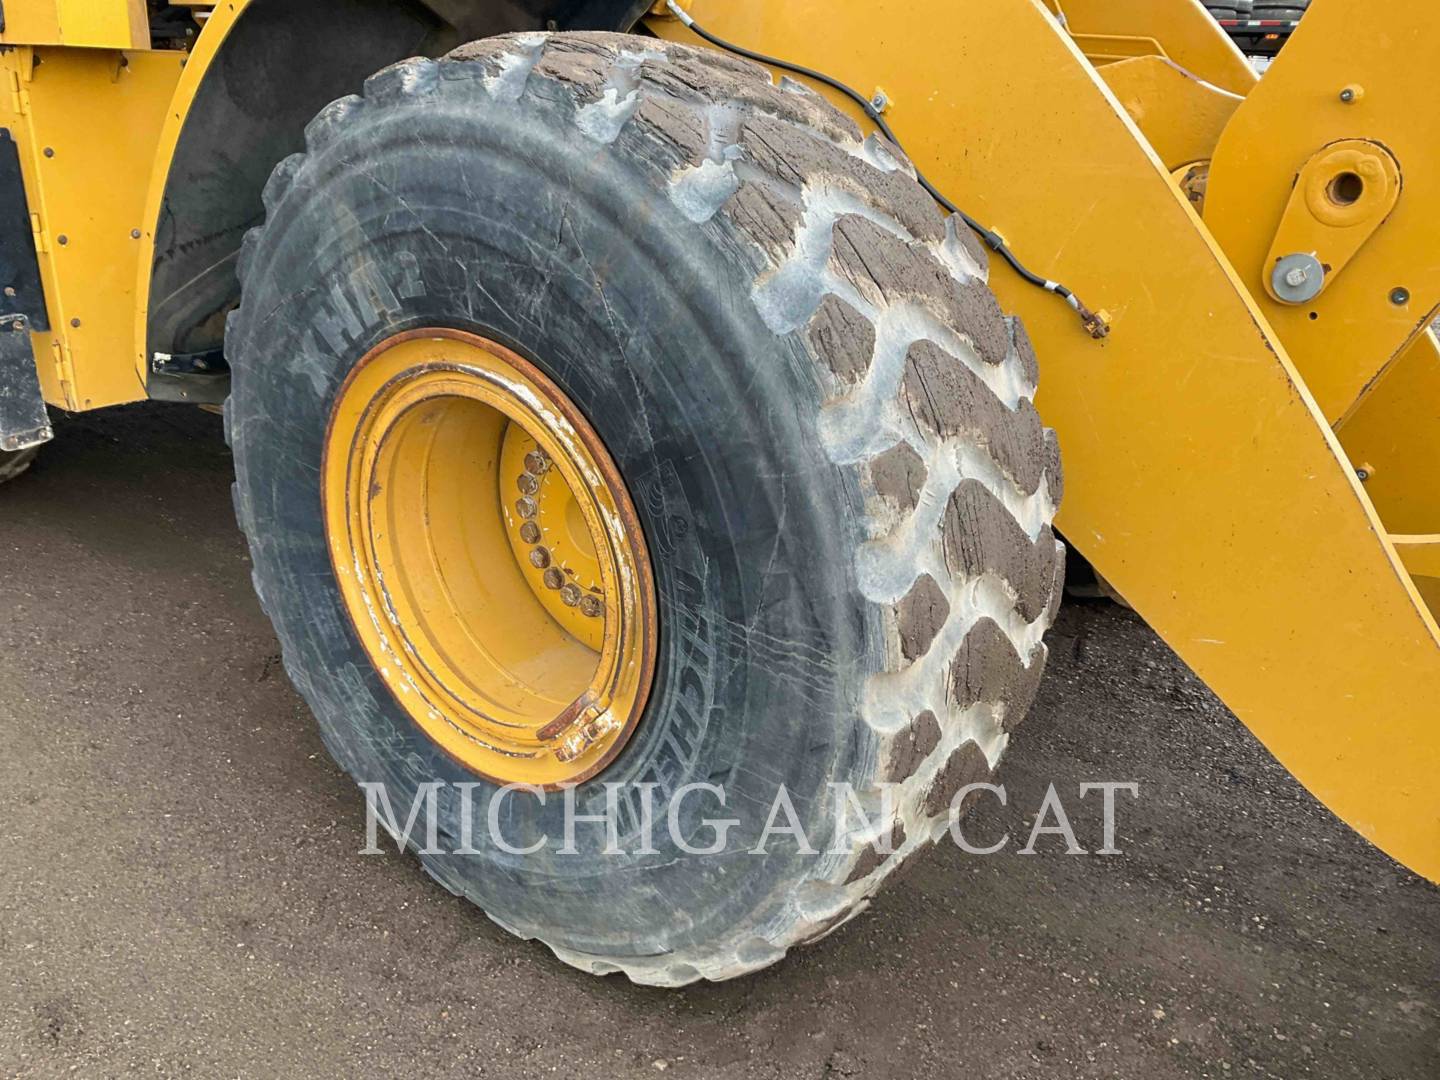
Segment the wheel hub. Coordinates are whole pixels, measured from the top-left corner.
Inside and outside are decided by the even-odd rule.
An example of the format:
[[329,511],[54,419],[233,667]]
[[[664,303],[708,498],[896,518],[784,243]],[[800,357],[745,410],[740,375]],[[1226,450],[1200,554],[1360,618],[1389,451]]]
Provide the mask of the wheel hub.
[[553,787],[591,778],[613,760],[638,725],[653,678],[657,640],[654,587],[648,554],[631,500],[598,435],[558,387],[533,364],[498,343],[473,335],[438,329],[405,333],[378,346],[351,372],[333,407],[322,467],[327,538],[336,578],[352,624],[377,673],[406,712],[434,741],[471,770],[497,782]]

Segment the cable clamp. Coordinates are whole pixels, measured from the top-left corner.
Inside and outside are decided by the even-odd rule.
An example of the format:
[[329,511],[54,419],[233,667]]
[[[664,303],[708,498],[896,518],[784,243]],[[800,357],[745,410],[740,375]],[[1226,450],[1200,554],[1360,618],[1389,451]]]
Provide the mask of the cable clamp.
[[688,28],[693,28],[694,24],[694,19],[674,0],[666,0],[666,5],[670,11],[682,24]]

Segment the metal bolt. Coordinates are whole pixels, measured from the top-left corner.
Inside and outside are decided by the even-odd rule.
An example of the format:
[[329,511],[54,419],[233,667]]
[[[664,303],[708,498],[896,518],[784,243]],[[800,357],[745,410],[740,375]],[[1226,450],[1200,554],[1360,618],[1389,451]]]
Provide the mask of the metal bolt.
[[532,566],[538,569],[544,569],[550,566],[551,558],[550,554],[546,548],[542,547],[536,547],[529,553],[529,560]]
[[870,103],[873,110],[876,114],[884,113],[889,103],[888,97],[883,90],[877,89],[874,94]]
[[564,576],[559,569],[553,566],[546,570],[543,577],[543,581],[546,587],[555,590],[559,590],[565,583]]
[[74,328],[78,328],[82,325],[81,321],[78,317],[76,318],[72,318],[70,325]]
[[520,527],[520,536],[523,541],[529,544],[534,544],[538,543],[541,537],[541,532],[537,524],[528,520]]
[[67,235],[62,234],[58,238],[58,243],[62,246],[68,245],[69,240]]
[[550,459],[542,452],[537,450],[529,453],[525,456],[524,463],[526,471],[537,476],[542,474],[548,466]]
[[579,605],[582,614],[591,618],[596,618],[603,615],[604,607],[602,600],[593,594],[587,594],[581,598]]
[[560,591],[562,601],[566,606],[575,607],[580,603],[581,597],[580,589],[572,583],[566,584]]
[[535,500],[527,495],[517,500],[515,506],[516,510],[522,518],[529,519],[533,519],[536,515],[538,511],[538,506]]
[[1391,303],[1399,306],[1407,304],[1410,299],[1410,294],[1409,290],[1403,287],[1396,287],[1390,292],[1389,297]]
[[142,235],[141,230],[137,228],[138,229],[132,229],[130,234],[132,239],[140,239]]
[[52,158],[56,155],[54,149],[50,147],[46,147],[43,152],[46,158]]
[[1370,473],[1367,468],[1361,467],[1356,470],[1356,476],[1362,483],[1367,482],[1370,478]]
[[1347,104],[1353,103],[1355,99],[1355,93],[1353,88],[1347,87],[1340,92],[1340,100]]
[[517,479],[517,485],[522,494],[528,495],[532,495],[537,492],[539,485],[539,480],[535,475],[528,473],[522,473]]
[[4,295],[8,297],[14,297],[18,294],[13,286],[6,286],[4,290]]
[[1271,289],[1276,298],[1285,303],[1294,304],[1306,303],[1319,294],[1324,286],[1326,274],[1324,267],[1313,254],[1298,252],[1286,255],[1278,260],[1271,273]]

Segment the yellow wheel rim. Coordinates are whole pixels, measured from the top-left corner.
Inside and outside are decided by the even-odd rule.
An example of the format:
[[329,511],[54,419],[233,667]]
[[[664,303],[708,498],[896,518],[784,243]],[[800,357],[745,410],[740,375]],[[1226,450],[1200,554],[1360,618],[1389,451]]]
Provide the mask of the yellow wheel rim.
[[554,787],[591,778],[614,759],[638,725],[653,679],[657,641],[653,575],[634,507],[616,469],[595,432],[552,381],[525,359],[493,341],[457,331],[434,329],[401,334],[377,347],[356,366],[337,397],[327,433],[322,467],[325,523],[332,564],[352,624],[375,669],[400,705],[429,737],[471,770],[493,781]]

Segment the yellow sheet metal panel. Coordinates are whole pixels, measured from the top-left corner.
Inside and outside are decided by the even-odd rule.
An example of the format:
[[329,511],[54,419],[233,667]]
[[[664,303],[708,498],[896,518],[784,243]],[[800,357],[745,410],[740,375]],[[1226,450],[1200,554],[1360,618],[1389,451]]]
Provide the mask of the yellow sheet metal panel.
[[1416,576],[1440,578],[1440,534],[1392,536],[1392,540],[1406,565]]
[[1338,435],[1352,462],[1366,473],[1365,488],[1387,528],[1394,533],[1419,534],[1440,532],[1440,344],[1432,331],[1421,335],[1388,370],[1357,411],[1338,428]]
[[[33,49],[16,48],[0,51],[0,125],[9,129],[16,144],[30,213],[37,257],[48,304],[50,282],[47,276],[45,237],[37,210],[37,166],[31,150],[25,112],[26,86],[33,63]],[[32,343],[43,393],[47,403],[65,405],[69,400],[61,362],[62,356],[52,334],[32,331]],[[48,313],[54,319],[54,308],[52,304]]]
[[145,0],[8,0],[4,5],[4,30],[0,32],[0,44],[31,45],[64,45],[72,47],[144,50],[150,47],[148,15]]
[[1059,0],[1058,5],[1072,34],[1087,36],[1124,36],[1149,38],[1159,43],[1165,55],[1196,76],[1224,90],[1244,96],[1257,80],[1253,68],[1198,0]]
[[1202,80],[1167,59],[1159,57],[1142,57],[1106,65],[1098,71],[1115,96],[1142,131],[1162,162],[1172,171],[1183,165],[1209,159],[1226,125],[1243,98]]
[[1415,582],[1418,589],[1433,613],[1440,618],[1440,534],[1427,535],[1391,536],[1392,541]]
[[[1003,233],[1034,270],[1072,286],[1087,302],[1114,312],[1113,332],[1102,344],[1090,340],[1068,308],[995,264],[990,278],[1006,307],[1023,315],[1042,360],[1040,409],[1059,432],[1068,475],[1060,525],[1073,542],[1313,793],[1373,842],[1426,876],[1440,879],[1440,747],[1434,709],[1440,697],[1440,633],[1403,569],[1337,443],[1260,311],[1122,108],[1038,0],[874,0],[861,6],[809,0],[753,5],[697,0],[691,10],[703,26],[755,48],[824,69],[866,92],[883,84],[895,103],[890,119],[917,163],[959,204]],[[655,22],[658,33],[694,41],[676,22]]]
[[96,49],[42,48],[14,50],[0,57],[12,93],[0,95],[0,107],[19,144],[30,208],[37,221],[41,271],[53,332],[35,336],[47,401],[71,409],[87,409],[142,399],[145,385],[128,359],[133,339],[141,228],[155,144],[184,59],[177,52],[126,52]]
[[1132,58],[1147,57],[1169,58],[1159,40],[1155,38],[1128,36],[1071,33],[1077,46],[1094,65],[1106,65]]
[[[1440,115],[1440,7],[1431,0],[1314,0],[1302,24],[1226,129],[1213,159],[1205,207],[1205,220],[1283,341],[1330,422],[1346,415],[1379,374],[1427,324],[1440,299]],[[1267,257],[1298,175],[1316,153],[1341,140],[1365,140],[1382,145],[1398,162],[1403,188],[1392,212],[1312,304],[1284,305],[1266,295]]]

